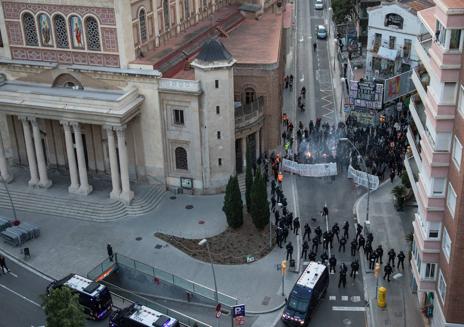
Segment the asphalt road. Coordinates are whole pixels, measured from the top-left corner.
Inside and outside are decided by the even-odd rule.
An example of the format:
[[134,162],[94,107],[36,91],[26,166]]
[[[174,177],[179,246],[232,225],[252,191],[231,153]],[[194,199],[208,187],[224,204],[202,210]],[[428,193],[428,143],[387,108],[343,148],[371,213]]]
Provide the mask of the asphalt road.
[[[45,292],[47,286],[51,281],[7,258],[6,263],[11,272],[4,275],[0,273],[0,327],[34,327],[45,326],[46,317],[41,307],[42,301],[41,297]],[[89,327],[100,326],[107,326],[107,319],[99,322],[87,321],[86,325]]]
[[[296,97],[304,85],[307,89],[306,108],[304,112],[297,110],[293,114],[296,127],[300,120],[307,127],[310,121],[320,117],[323,122],[327,122],[332,125],[338,122],[334,109],[334,93],[331,72],[331,63],[328,50],[328,40],[317,40],[316,31],[318,25],[322,24],[326,26],[327,12],[327,6],[322,10],[314,10],[314,0],[304,1],[296,3],[297,24],[296,35],[297,56],[295,69],[297,85],[296,90]],[[341,227],[347,219],[351,225],[350,237],[355,234],[352,217],[352,211],[355,200],[362,194],[363,190],[352,186],[352,182],[345,178],[346,174],[340,172],[334,181],[329,178],[318,178],[296,177],[294,190],[297,194],[301,227],[308,221],[313,231],[319,224],[324,231],[337,221]],[[364,288],[361,274],[354,280],[347,275],[347,288],[338,288],[339,274],[339,266],[343,261],[349,267],[354,258],[350,254],[350,238],[347,243],[345,253],[338,253],[338,241],[334,239],[334,248],[330,251],[337,257],[337,273],[330,276],[329,288],[326,297],[320,304],[311,319],[310,326],[366,326],[364,307]],[[320,212],[325,202],[329,209],[328,221],[322,219]],[[312,48],[315,41],[317,45],[316,51]],[[301,246],[301,236],[296,245]],[[276,326],[285,326],[280,321]],[[318,258],[322,252],[319,246]],[[312,216],[316,221],[311,220]]]

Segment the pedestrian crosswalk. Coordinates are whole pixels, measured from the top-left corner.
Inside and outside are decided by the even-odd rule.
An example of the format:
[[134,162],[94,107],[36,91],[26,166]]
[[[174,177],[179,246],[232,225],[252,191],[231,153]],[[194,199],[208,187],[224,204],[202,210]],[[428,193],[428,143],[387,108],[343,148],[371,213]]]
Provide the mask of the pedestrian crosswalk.
[[330,295],[329,297],[329,301],[337,301],[337,298],[344,302],[350,302],[357,303],[361,301],[361,296],[350,296],[342,295],[337,297],[336,295]]

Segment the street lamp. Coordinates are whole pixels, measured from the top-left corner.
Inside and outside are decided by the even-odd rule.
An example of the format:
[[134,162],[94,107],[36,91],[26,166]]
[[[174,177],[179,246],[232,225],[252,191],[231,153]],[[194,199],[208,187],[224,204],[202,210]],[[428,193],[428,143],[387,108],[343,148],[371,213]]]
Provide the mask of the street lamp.
[[[214,266],[210,250],[208,240],[205,238],[198,243],[199,246],[206,246],[210,261],[212,271],[213,275],[214,284],[215,290],[215,300],[218,308],[219,306],[218,293],[217,284]],[[217,326],[219,326],[219,317],[217,320]]]
[[358,157],[362,159],[363,167],[365,174],[366,172],[367,182],[367,200],[366,217],[366,221],[369,225],[369,208],[370,192],[369,177],[369,173],[368,173],[366,164],[365,160],[357,148],[348,138],[344,137],[345,138],[339,138],[339,141],[345,141],[347,142],[354,148],[358,155]]

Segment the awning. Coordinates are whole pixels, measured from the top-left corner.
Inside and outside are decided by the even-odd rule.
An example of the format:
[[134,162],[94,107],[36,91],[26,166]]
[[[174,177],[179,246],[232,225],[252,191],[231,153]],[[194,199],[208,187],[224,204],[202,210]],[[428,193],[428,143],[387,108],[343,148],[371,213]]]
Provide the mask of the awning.
[[378,51],[377,54],[377,56],[394,62],[399,55],[399,51],[396,49],[392,49],[386,48],[381,46]]

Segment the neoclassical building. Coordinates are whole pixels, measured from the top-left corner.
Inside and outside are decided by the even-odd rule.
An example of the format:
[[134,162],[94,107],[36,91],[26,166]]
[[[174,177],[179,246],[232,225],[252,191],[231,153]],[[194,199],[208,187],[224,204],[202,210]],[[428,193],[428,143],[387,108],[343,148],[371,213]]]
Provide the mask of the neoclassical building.
[[198,194],[222,192],[229,177],[242,171],[247,148],[255,156],[278,145],[281,107],[282,55],[285,11],[280,3],[270,1],[248,6],[212,0],[144,0],[118,1],[56,0],[6,1],[0,0],[0,177],[15,184],[13,167],[26,167],[30,186],[46,189],[53,186],[50,168],[69,178],[69,192],[85,195],[92,194],[94,178],[106,179],[112,183],[108,193],[111,198],[129,203],[135,195],[131,186],[135,183],[160,183],[171,189],[182,188]]

